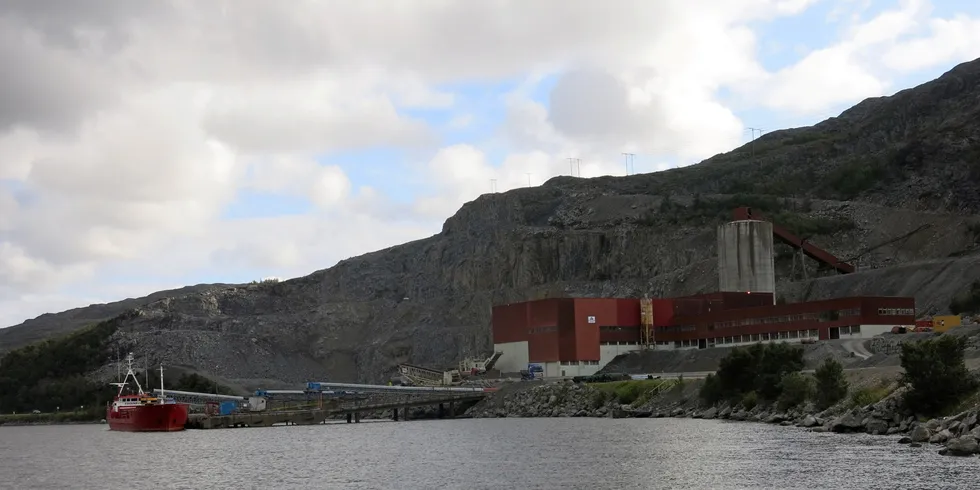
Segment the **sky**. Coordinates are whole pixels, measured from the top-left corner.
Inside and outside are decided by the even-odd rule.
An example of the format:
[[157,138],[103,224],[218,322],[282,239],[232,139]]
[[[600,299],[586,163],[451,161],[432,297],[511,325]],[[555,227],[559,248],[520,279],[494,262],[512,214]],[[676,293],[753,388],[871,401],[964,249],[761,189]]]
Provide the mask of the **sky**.
[[[461,205],[491,191],[502,192],[571,173],[568,157],[580,159],[573,174],[583,177],[649,172],[691,164],[745,144],[755,132],[814,124],[868,97],[887,95],[935,78],[959,63],[980,58],[980,3],[972,0],[550,0],[416,1],[112,0],[6,0],[0,8],[0,244],[0,328],[49,312],[132,297],[190,284],[298,277],[334,265],[340,260],[434,234]],[[623,152],[636,154],[628,167]]]

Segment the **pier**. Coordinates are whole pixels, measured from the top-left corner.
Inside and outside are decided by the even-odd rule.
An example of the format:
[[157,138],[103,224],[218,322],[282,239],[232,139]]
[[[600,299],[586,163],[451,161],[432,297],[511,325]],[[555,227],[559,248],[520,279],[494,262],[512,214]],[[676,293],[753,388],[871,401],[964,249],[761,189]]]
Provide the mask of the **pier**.
[[[187,429],[209,429],[247,427],[267,427],[277,425],[316,425],[332,421],[352,423],[359,423],[364,415],[371,413],[389,412],[388,417],[395,421],[410,419],[409,408],[426,407],[436,407],[438,418],[452,417],[460,404],[477,402],[493,392],[494,388],[425,387],[309,383],[306,390],[258,390],[255,397],[247,397],[188,392],[167,391],[166,395],[199,406],[203,403],[209,408],[203,413],[191,413],[186,424]],[[228,406],[233,405],[234,409],[214,411],[218,404]],[[355,391],[335,392],[324,388],[348,388]]]

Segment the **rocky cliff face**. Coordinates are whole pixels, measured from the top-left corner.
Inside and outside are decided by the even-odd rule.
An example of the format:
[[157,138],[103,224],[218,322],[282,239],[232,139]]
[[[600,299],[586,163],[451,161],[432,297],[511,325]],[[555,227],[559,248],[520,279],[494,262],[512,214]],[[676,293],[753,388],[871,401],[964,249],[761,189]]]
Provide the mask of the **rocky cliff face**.
[[163,352],[163,363],[188,366],[248,385],[264,379],[294,384],[310,379],[381,381],[402,361],[441,367],[467,355],[484,355],[491,349],[490,314],[492,304],[551,296],[667,296],[715,290],[715,226],[727,219],[735,205],[750,205],[774,216],[844,259],[855,257],[861,273],[828,277],[809,261],[806,276],[785,249],[779,252],[780,291],[788,300],[813,299],[850,294],[915,294],[922,309],[945,311],[950,296],[980,276],[980,257],[976,256],[980,203],[980,60],[959,66],[935,81],[890,97],[867,100],[838,116],[812,127],[773,132],[755,141],[754,152],[747,146],[687,168],[652,174],[586,179],[559,176],[538,187],[482,196],[462,207],[436,236],[343,261],[331,268],[286,282],[206,289],[138,304],[138,315],[125,322],[115,341],[135,347],[137,353],[153,347]]

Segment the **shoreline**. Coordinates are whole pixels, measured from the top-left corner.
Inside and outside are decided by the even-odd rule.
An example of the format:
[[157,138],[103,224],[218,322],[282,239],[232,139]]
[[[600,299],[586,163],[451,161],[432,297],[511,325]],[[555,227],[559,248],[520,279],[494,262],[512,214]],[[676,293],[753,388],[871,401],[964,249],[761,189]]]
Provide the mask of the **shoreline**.
[[894,389],[874,403],[856,407],[847,399],[825,410],[817,410],[810,404],[786,410],[760,405],[747,409],[739,405],[724,404],[705,406],[698,400],[699,380],[683,381],[666,380],[659,382],[646,381],[648,391],[630,390],[629,385],[644,386],[635,382],[608,383],[585,385],[566,382],[520,386],[495,393],[468,410],[464,416],[472,418],[543,417],[640,418],[668,418],[717,419],[806,428],[809,432],[864,433],[873,435],[902,436],[898,442],[916,447],[935,447],[941,455],[974,457],[980,452],[980,406],[972,405],[952,416],[923,420],[904,412],[900,402],[905,388]]
[[7,427],[39,426],[54,425],[104,425],[106,424],[100,420],[74,421],[0,421],[0,428]]

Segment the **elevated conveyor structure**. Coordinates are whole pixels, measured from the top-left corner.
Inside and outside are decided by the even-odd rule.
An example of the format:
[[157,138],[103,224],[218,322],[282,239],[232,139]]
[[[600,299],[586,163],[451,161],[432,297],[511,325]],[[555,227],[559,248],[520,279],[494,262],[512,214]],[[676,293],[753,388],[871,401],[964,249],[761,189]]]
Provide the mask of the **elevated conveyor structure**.
[[807,256],[830,267],[840,273],[847,274],[852,273],[856,270],[853,265],[842,261],[835,256],[825,250],[810,243],[804,239],[799,237],[768,219],[759,213],[754,211],[749,207],[740,207],[735,209],[734,214],[734,220],[754,220],[767,221],[772,223],[773,236],[782,242],[804,252],[803,253]]

